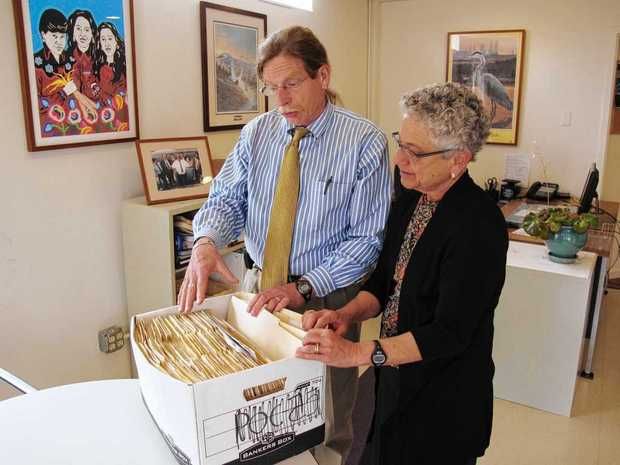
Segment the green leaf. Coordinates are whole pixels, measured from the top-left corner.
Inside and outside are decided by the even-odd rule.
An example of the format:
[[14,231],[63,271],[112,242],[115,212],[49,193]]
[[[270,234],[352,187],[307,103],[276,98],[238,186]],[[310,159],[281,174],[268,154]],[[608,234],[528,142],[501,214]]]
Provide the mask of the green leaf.
[[587,221],[583,220],[579,220],[573,225],[573,229],[578,233],[581,234],[585,233],[588,229],[588,225]]
[[548,224],[548,226],[549,230],[553,233],[555,233],[559,232],[562,226],[562,224],[558,222],[552,221],[551,220]]

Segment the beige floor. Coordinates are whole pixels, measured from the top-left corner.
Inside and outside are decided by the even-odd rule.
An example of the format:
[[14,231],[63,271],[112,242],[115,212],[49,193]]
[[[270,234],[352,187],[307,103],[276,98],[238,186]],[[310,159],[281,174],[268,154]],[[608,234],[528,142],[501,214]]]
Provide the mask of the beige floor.
[[594,363],[594,380],[578,379],[572,418],[567,418],[502,400],[496,400],[491,446],[484,457],[478,461],[478,465],[620,465],[620,290],[610,290],[603,308]]

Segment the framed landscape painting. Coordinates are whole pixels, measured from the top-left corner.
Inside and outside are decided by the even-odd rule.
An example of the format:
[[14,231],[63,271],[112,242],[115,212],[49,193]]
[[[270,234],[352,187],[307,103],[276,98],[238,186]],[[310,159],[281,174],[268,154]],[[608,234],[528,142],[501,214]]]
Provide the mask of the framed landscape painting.
[[214,173],[207,137],[200,137],[136,140],[136,146],[146,198],[148,205],[204,197],[208,195]]
[[517,145],[523,59],[525,30],[501,30],[496,31],[448,32],[447,69],[446,81],[462,83],[471,88],[481,99],[492,123],[491,132],[487,140],[488,143],[512,145]]
[[266,15],[200,1],[203,78],[203,101],[204,131],[228,129],[238,129],[254,117],[266,111],[268,100],[259,93],[259,85],[256,69],[258,44],[265,38],[267,27]]
[[35,151],[134,140],[139,136],[134,51],[132,0],[13,0],[21,84],[28,150]]

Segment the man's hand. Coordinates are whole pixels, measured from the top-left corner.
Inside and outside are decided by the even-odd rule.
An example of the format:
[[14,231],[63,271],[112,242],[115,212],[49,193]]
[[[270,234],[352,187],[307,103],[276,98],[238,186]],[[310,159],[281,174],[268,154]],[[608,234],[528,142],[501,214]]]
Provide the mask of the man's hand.
[[350,321],[342,312],[326,309],[317,311],[313,310],[309,310],[304,313],[302,317],[302,329],[306,331],[314,328],[319,329],[326,328],[334,330],[335,334],[340,336],[344,336],[350,327]]
[[285,308],[295,309],[304,305],[305,301],[303,297],[297,290],[295,283],[291,283],[284,285],[265,290],[256,295],[248,305],[248,311],[253,316],[257,316],[263,307],[273,313],[281,310]]
[[187,313],[191,311],[195,302],[200,303],[205,299],[209,277],[211,273],[216,272],[222,275],[226,282],[230,284],[236,284],[238,281],[226,265],[213,243],[206,239],[202,241],[200,239],[194,246],[188,267],[182,284],[180,290],[177,301],[180,313]]
[[352,342],[337,334],[331,329],[310,329],[303,340],[303,345],[296,352],[296,357],[309,360],[315,360],[323,362],[330,366],[345,368],[346,367],[354,367],[368,364],[370,360],[370,355],[372,348],[367,347],[367,341],[358,343]]

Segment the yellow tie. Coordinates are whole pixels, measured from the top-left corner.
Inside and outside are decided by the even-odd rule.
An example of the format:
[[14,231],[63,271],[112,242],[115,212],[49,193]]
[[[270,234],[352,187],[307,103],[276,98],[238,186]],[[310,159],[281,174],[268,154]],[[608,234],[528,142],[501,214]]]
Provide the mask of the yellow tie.
[[299,151],[299,142],[309,131],[303,127],[297,127],[292,140],[285,150],[276,187],[269,223],[263,259],[263,268],[260,289],[264,290],[287,283],[289,271],[289,261],[300,186]]

